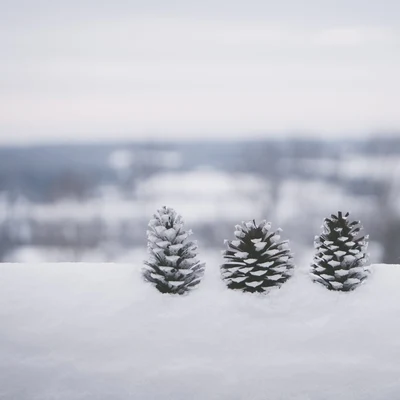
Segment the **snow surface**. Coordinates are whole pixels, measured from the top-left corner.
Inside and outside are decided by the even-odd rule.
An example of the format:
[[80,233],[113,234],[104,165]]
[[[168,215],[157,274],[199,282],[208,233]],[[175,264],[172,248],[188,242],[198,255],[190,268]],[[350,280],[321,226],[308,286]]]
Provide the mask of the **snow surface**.
[[373,273],[366,283],[352,293],[335,293],[311,282],[303,269],[297,269],[293,278],[267,296],[228,291],[219,277],[219,256],[209,257],[204,281],[187,296],[172,296],[159,294],[153,286],[142,281],[140,271],[142,264],[0,264],[0,399],[69,399],[124,399],[228,399],[362,400],[368,399],[383,400],[400,398],[400,266],[376,265],[372,267]]

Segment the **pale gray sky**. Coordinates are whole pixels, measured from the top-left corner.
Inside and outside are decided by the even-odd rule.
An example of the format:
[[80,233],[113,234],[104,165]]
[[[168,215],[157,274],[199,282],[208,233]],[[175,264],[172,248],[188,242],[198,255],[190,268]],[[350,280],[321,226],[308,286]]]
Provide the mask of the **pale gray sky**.
[[24,143],[48,141],[187,137],[242,137],[248,135],[312,134],[321,136],[344,135],[363,135],[375,131],[400,131],[400,1],[251,0],[238,2],[225,0],[199,1],[96,1],[92,0],[46,1],[0,0],[0,143]]

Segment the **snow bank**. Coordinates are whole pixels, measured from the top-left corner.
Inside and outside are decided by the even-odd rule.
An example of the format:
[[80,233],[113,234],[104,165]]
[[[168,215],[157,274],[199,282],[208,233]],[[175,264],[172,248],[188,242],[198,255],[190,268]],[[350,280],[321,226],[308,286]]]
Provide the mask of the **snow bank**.
[[174,297],[160,294],[151,286],[141,281],[140,265],[114,264],[0,264],[0,399],[114,399],[193,399],[252,399],[267,400],[282,399],[351,400],[366,399],[383,400],[400,398],[400,266],[375,265],[369,281],[353,293],[332,293],[311,282],[303,271],[299,269],[291,280],[267,296],[246,294],[228,291],[218,277],[218,257],[208,263],[205,279],[199,288],[186,297]]

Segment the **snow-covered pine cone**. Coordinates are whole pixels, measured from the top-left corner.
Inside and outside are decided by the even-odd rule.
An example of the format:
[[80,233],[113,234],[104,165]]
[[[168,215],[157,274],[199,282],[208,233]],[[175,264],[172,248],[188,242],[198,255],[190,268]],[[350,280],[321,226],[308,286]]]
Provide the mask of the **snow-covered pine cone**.
[[197,243],[187,239],[193,232],[184,230],[182,217],[176,213],[174,209],[164,206],[156,212],[148,224],[149,228],[147,232],[148,242],[149,261],[145,262],[146,266],[143,271],[143,275],[146,280],[154,284],[157,289],[163,293],[183,294],[187,292],[192,288],[199,284],[204,272],[205,264],[197,260]]
[[230,241],[226,241],[228,248],[223,254],[225,261],[221,268],[221,273],[223,280],[227,283],[228,288],[241,290],[247,292],[262,292],[267,291],[270,287],[280,286],[291,276],[294,266],[292,261],[293,256],[288,246],[288,241],[279,241],[281,229],[279,229],[275,232],[271,232],[271,223],[264,221],[257,225],[255,221],[243,222],[242,225],[236,225],[236,229],[235,233],[236,240]]
[[331,290],[349,291],[354,289],[362,283],[368,276],[368,270],[365,266],[368,256],[365,252],[367,247],[368,236],[358,236],[362,228],[359,221],[348,222],[349,212],[344,215],[339,211],[337,216],[333,214],[324,220],[323,231],[321,235],[315,237],[315,242],[316,254],[311,269],[311,277],[313,281],[321,283]]

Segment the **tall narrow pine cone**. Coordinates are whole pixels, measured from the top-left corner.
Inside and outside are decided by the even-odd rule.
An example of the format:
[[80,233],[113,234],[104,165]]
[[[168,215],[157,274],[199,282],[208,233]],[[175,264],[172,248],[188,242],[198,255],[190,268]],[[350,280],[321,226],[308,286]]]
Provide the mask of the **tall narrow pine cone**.
[[193,232],[184,230],[182,217],[171,208],[164,206],[155,214],[148,224],[149,228],[147,232],[148,240],[149,261],[145,262],[146,266],[143,271],[143,275],[146,280],[152,283],[159,291],[163,293],[184,294],[194,287],[199,284],[204,272],[204,268],[205,264],[197,260],[197,243],[187,239]]

